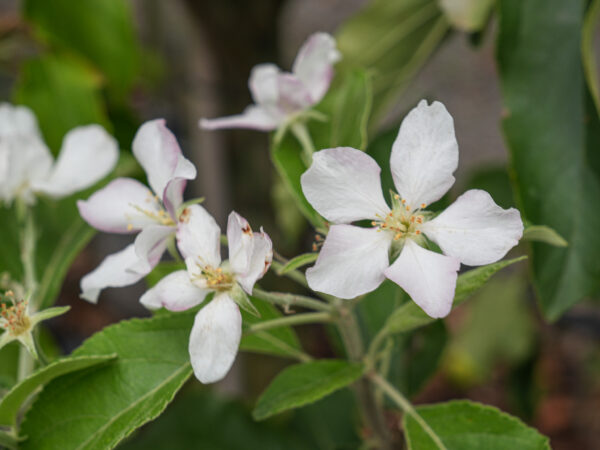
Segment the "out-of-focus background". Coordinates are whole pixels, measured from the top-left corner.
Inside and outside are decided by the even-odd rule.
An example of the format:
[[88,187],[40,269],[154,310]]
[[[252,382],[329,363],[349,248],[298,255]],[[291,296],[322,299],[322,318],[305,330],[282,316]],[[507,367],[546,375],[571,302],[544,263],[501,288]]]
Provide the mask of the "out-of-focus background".
[[[185,155],[197,165],[199,177],[188,185],[187,197],[206,196],[205,206],[223,227],[232,208],[270,233],[278,252],[288,257],[311,250],[314,234],[288,200],[270,162],[267,133],[237,130],[207,132],[197,128],[198,119],[238,113],[251,102],[246,81],[253,65],[272,61],[288,71],[301,44],[313,31],[341,32],[373,2],[362,0],[222,0],[216,1],[168,0],[28,1],[0,0],[0,100],[30,105],[37,114],[48,145],[57,152],[64,132],[79,124],[98,122],[114,133],[126,153],[137,128],[143,121],[163,117],[178,139]],[[596,449],[600,440],[600,312],[588,303],[579,304],[552,325],[541,317],[524,263],[499,274],[467,305],[452,313],[445,326],[429,327],[397,344],[406,348],[402,360],[394,361],[406,392],[414,394],[416,403],[468,398],[490,404],[517,415],[550,437],[553,449]],[[374,97],[377,103],[392,97],[394,103],[380,109],[373,134],[392,130],[381,138],[388,143],[404,114],[422,98],[442,101],[454,117],[460,150],[460,162],[452,197],[470,187],[486,188],[503,207],[514,205],[501,126],[502,104],[495,54],[496,19],[492,19],[477,33],[452,30],[435,1],[413,1],[392,39],[415,41],[408,54],[366,49],[363,56],[382,71],[400,68],[390,79],[398,91]],[[285,362],[271,357],[242,353],[230,375],[212,391],[200,387],[194,378],[164,415],[135,434],[122,448],[208,448],[212,449],[283,448],[282,443],[291,448],[355,448],[354,432],[334,423],[319,424],[312,406],[255,426],[246,408]],[[104,291],[97,306],[78,299],[80,278],[96,267],[105,256],[126,246],[132,238],[98,233],[73,263],[59,296],[58,304],[72,305],[71,313],[50,322],[50,337],[63,352],[69,352],[97,330],[124,318],[149,314],[138,302],[146,284]],[[324,357],[334,355],[323,327],[302,327],[299,333],[309,353]],[[325,405],[333,415],[345,410],[349,400],[341,392]],[[281,290],[297,288],[269,275],[264,284]],[[327,428],[333,429],[344,447],[335,447]],[[312,444],[306,444],[304,433],[312,436]],[[512,253],[524,254],[525,246]]]

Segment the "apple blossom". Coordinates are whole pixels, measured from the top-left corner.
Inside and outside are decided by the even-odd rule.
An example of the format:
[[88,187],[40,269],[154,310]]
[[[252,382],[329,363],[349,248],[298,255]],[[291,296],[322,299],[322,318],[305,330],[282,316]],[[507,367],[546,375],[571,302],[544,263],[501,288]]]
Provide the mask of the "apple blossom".
[[335,39],[327,33],[319,32],[310,36],[300,49],[292,68],[292,73],[283,72],[273,64],[259,64],[252,69],[249,81],[249,86],[254,102],[241,114],[215,119],[200,119],[200,127],[207,129],[238,128],[246,128],[267,131],[284,128],[320,101],[328,90],[333,74],[333,65],[342,57],[336,48]]
[[[384,200],[380,179],[380,167],[370,156],[356,149],[344,147],[323,150],[314,154],[312,166],[302,175],[301,184],[306,198],[321,215],[333,223],[315,265],[307,270],[307,280],[311,289],[347,299],[372,291],[386,278],[400,285],[430,317],[444,317],[450,312],[460,263],[468,265],[485,265],[501,259],[522,237],[523,226],[519,212],[513,208],[506,210],[498,206],[486,191],[470,189],[438,216],[425,210],[426,206],[440,199],[455,182],[453,174],[458,164],[458,150],[452,118],[442,103],[436,102],[429,105],[423,100],[404,119],[392,148],[390,165],[397,194],[392,194],[392,209]],[[439,246],[443,255],[422,247],[427,243],[425,236]],[[364,228],[348,224],[363,219],[371,220],[373,228]],[[397,258],[390,265],[390,255]]]
[[183,204],[183,194],[187,181],[196,177],[196,169],[192,163],[183,157],[181,150],[175,138],[165,125],[164,120],[160,119],[144,123],[137,132],[132,145],[134,155],[146,172],[150,188],[135,179],[127,178],[117,178],[95,193],[87,200],[78,202],[79,213],[91,226],[102,231],[116,233],[138,233],[134,243],[119,252],[108,256],[96,269],[81,280],[82,298],[92,302],[96,302],[101,290],[107,287],[121,287],[135,283],[152,270],[159,261],[167,246],[168,239],[173,236],[177,228],[179,207]]
[[272,244],[268,235],[262,231],[254,233],[246,220],[234,212],[229,215],[227,229],[229,260],[222,262],[220,254],[220,229],[212,216],[198,204],[186,208],[180,218],[181,225],[177,231],[178,248],[185,258],[187,269],[174,272],[165,277],[142,296],[140,302],[150,309],[164,307],[173,311],[181,311],[199,305],[210,291],[215,293],[212,301],[197,313],[190,337],[189,345],[190,359],[196,376],[202,383],[211,383],[221,380],[230,369],[237,353],[242,331],[242,319],[237,303],[244,308],[253,309],[246,294],[251,294],[255,282],[263,276],[270,266],[272,258]]
[[55,162],[52,155],[43,140],[34,114],[29,108],[2,103],[0,107],[0,198],[10,204],[16,197],[29,204],[34,202],[36,194],[44,194],[54,198],[62,198],[91,186],[108,174],[116,165],[118,158],[118,146],[116,140],[99,125],[91,125],[76,127],[65,135],[58,158]]

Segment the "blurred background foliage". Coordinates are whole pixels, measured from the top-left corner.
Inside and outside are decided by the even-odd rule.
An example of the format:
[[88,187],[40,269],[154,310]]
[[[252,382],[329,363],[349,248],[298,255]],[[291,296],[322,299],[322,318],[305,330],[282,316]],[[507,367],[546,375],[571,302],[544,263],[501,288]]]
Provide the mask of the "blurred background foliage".
[[[247,78],[253,64],[272,61],[287,69],[301,42],[314,30],[335,32],[342,57],[332,89],[317,109],[328,114],[334,126],[310,123],[317,148],[344,144],[366,150],[382,167],[384,191],[392,187],[388,155],[403,114],[422,97],[443,101],[455,118],[462,160],[456,188],[438,203],[441,208],[466,188],[485,188],[502,207],[518,206],[530,224],[552,226],[570,245],[560,248],[537,242],[514,249],[514,255],[530,252],[529,262],[509,267],[446,320],[391,339],[388,378],[418,403],[466,397],[496,406],[519,416],[551,437],[553,449],[594,449],[600,439],[600,352],[600,315],[597,305],[600,282],[600,160],[596,55],[598,1],[492,0],[283,0],[245,1],[1,0],[0,5],[0,90],[3,100],[27,105],[35,111],[48,146],[57,154],[64,134],[76,125],[100,123],[117,137],[123,154],[116,175],[142,176],[129,154],[132,137],[142,121],[163,116],[199,170],[199,178],[187,188],[190,195],[207,197],[206,205],[222,225],[232,207],[271,234],[278,251],[289,257],[310,251],[314,236],[302,213],[319,222],[307,203],[299,209],[293,199],[302,199],[297,180],[303,169],[295,140],[289,137],[268,153],[268,136],[248,131],[200,132],[197,119],[239,112],[248,103]],[[231,375],[215,389],[202,388],[194,379],[187,384],[164,415],[129,438],[120,448],[190,448],[223,449],[252,448],[329,449],[356,448],[360,440],[354,429],[359,420],[349,390],[343,390],[316,403],[256,425],[248,410],[270,379],[288,362],[254,352],[262,346],[250,340]],[[78,300],[78,281],[108,253],[124,246],[125,239],[95,234],[77,215],[73,200],[87,197],[92,189],[56,203],[41,200],[35,214],[44,225],[36,261],[46,304],[71,304],[72,312],[50,322],[42,340],[49,356],[71,351],[86,337],[121,318],[147,314],[136,302],[144,286],[105,292],[98,307]],[[367,341],[397,306],[409,300],[393,283],[385,283],[360,304],[360,323]],[[21,276],[16,225],[6,208],[0,220],[0,270]],[[310,326],[297,330],[303,350],[317,357],[331,357],[338,351],[333,330]],[[0,390],[15,383],[16,346],[0,351]],[[279,290],[298,289],[292,284],[269,274],[263,285]],[[286,184],[271,167],[271,159],[279,171],[293,181]],[[291,344],[298,339],[290,334],[278,337]]]

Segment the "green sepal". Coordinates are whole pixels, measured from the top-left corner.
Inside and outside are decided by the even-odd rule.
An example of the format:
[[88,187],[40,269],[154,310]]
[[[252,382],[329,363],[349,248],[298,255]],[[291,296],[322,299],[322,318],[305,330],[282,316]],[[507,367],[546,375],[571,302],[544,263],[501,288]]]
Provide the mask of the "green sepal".
[[229,293],[230,296],[239,307],[251,314],[255,316],[260,318],[261,316],[259,312],[250,300],[246,292],[236,283]]

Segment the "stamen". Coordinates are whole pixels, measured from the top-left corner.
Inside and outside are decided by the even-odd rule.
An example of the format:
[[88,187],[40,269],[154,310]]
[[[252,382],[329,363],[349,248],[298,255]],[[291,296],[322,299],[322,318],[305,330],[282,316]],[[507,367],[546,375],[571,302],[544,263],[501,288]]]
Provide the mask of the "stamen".
[[425,202],[424,204],[423,202],[420,207],[422,209],[424,209],[426,206]]
[[127,230],[130,231],[133,229],[133,226],[130,222],[127,226]]

